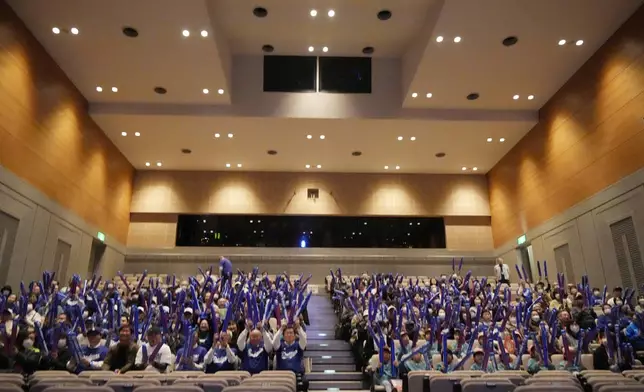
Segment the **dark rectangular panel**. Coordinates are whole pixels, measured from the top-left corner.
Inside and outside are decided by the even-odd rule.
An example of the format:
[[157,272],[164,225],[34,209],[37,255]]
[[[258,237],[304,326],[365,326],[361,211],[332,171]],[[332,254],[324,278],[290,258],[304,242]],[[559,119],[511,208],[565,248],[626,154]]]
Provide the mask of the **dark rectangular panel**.
[[334,93],[362,93],[367,94],[371,93],[371,80],[372,76],[371,67],[371,58],[365,57],[319,57],[320,91]]
[[177,229],[176,246],[274,247],[371,248],[446,248],[444,218],[378,217],[301,216],[238,215],[179,215]]
[[263,90],[266,92],[312,92],[316,91],[317,61],[316,57],[304,56],[264,56],[263,79]]

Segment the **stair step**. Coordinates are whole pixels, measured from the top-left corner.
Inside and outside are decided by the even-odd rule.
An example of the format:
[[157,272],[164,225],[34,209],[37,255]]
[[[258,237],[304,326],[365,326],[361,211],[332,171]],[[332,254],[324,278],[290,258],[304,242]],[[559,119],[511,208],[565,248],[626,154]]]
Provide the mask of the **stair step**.
[[362,381],[311,381],[309,384],[309,390],[327,390],[331,392],[342,391],[355,391],[363,389]]
[[308,340],[317,339],[334,339],[335,335],[335,328],[327,329],[308,327],[306,332]]
[[352,358],[353,356],[352,352],[347,350],[330,350],[326,349],[322,350],[310,350],[307,346],[307,350],[305,352],[305,356],[314,358],[319,357],[348,357]]
[[326,370],[334,370],[337,372],[354,372],[356,369],[356,365],[352,363],[343,364],[335,363],[318,363],[315,360],[312,366],[312,372],[323,372]]
[[353,366],[355,362],[353,356],[321,356],[317,357],[312,357],[313,361],[313,365],[322,365],[330,367],[334,365],[341,364],[350,364]]
[[349,343],[341,340],[321,339],[307,339],[307,349],[312,350],[334,350],[332,351],[341,350],[351,350],[351,347]]

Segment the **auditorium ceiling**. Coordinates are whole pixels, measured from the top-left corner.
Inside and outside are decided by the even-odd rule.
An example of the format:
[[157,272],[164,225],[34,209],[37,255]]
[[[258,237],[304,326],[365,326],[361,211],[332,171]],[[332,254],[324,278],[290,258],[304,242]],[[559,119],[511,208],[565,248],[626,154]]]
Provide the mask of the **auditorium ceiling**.
[[[203,170],[440,173],[484,174],[538,122],[538,110],[641,4],[644,0],[374,0],[315,0],[7,0],[11,6],[88,101],[90,115],[138,170]],[[271,55],[372,57],[371,94],[273,93],[262,92],[262,59],[268,50]]]

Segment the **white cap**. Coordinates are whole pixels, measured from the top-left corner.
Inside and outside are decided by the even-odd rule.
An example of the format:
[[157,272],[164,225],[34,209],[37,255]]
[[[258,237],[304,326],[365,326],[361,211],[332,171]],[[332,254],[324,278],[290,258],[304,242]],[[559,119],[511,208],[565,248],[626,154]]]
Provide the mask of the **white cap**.
[[162,308],[165,313],[169,313],[170,309],[168,306],[162,306]]
[[189,307],[187,307],[184,309],[184,313],[188,313],[193,314],[193,309]]

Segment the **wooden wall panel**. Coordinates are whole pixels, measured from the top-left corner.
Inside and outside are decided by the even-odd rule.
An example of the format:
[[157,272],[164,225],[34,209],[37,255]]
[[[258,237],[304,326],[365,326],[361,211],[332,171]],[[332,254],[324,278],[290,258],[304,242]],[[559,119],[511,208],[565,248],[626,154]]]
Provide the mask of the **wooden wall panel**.
[[494,245],[499,247],[578,203],[644,166],[644,122],[642,112],[644,103],[644,7],[641,7],[577,72],[540,110],[540,121],[488,174]]
[[0,164],[37,188],[56,202],[80,216],[88,223],[125,243],[127,238],[133,174],[133,167],[111,142],[87,114],[87,102],[5,2],[0,0]]

